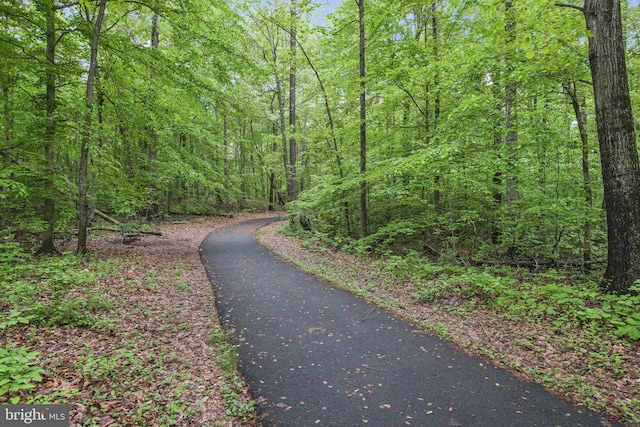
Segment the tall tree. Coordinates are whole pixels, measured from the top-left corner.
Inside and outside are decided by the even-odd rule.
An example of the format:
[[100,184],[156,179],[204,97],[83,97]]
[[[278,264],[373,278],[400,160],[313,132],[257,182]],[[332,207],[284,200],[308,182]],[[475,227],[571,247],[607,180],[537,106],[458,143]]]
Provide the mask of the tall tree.
[[46,56],[45,71],[46,101],[46,111],[44,139],[44,148],[47,173],[44,179],[44,219],[47,224],[47,228],[43,234],[41,245],[37,252],[47,254],[57,252],[54,244],[55,216],[55,188],[53,182],[53,177],[55,170],[55,156],[54,147],[56,131],[56,120],[55,116],[56,102],[55,52],[57,40],[56,40],[55,17],[56,12],[53,0],[44,0],[42,5],[44,10],[45,17]]
[[[149,165],[150,174],[153,178],[157,174],[156,167],[158,144],[158,137],[152,123],[149,127],[149,138],[150,140],[148,149]],[[152,19],[151,34],[150,43],[153,50],[157,51],[159,48],[160,39],[159,34],[159,26],[160,16],[158,12],[154,11]],[[153,182],[150,189],[151,193],[150,197],[151,201],[150,205],[147,211],[147,217],[150,221],[151,218],[159,213],[159,203],[158,190],[156,187],[155,182]],[[153,103],[156,98],[155,90],[156,80],[155,75],[152,70],[150,77],[150,97]]]
[[[438,16],[438,4],[437,0],[431,2],[431,15],[433,43],[433,56],[436,67],[434,78],[435,97],[434,114],[434,135],[437,135],[441,112],[440,68],[439,59],[439,41],[440,37],[439,33]],[[434,192],[434,207],[437,213],[442,210],[441,201],[441,194],[440,187],[441,177],[438,173],[434,178],[434,183],[435,187]],[[428,104],[425,108],[428,116]],[[425,42],[427,37],[425,32]],[[429,130],[427,129],[427,135],[429,134]],[[427,93],[427,101],[429,96]],[[427,120],[427,126],[428,128],[428,118]]]
[[[92,136],[92,128],[94,96],[94,86],[98,69],[98,53],[101,29],[104,19],[107,0],[99,0],[97,12],[93,22],[90,44],[90,56],[89,67],[86,84],[86,110],[84,115],[84,119],[81,143],[80,158],[78,165],[78,240],[76,253],[80,255],[85,254],[87,247],[87,236],[89,217],[88,184],[89,147]],[[86,17],[90,20],[88,12]]]
[[625,294],[640,276],[640,171],[627,74],[620,4],[620,0],[586,0],[583,10],[590,35],[589,40],[589,57],[595,100],[597,130],[599,139],[608,235],[608,263],[604,278],[604,286],[607,290]]
[[515,7],[512,1],[506,1],[505,5],[506,25],[505,23],[506,43],[507,47],[505,61],[506,61],[505,98],[505,129],[506,131],[505,142],[508,158],[507,163],[506,194],[507,204],[511,205],[519,200],[518,178],[515,172],[515,164],[517,160],[517,152],[516,145],[518,140],[517,121],[517,114],[516,110],[518,85],[514,77],[513,58],[514,47],[516,39],[516,24]]
[[365,0],[356,0],[358,8],[359,38],[359,71],[360,93],[360,171],[360,237],[367,237],[369,230],[368,207],[368,186],[366,177],[367,169],[367,120],[366,97],[366,68],[365,55],[366,51],[365,24]]
[[[582,150],[582,162],[583,182],[586,207],[589,212],[593,206],[593,195],[589,159],[589,144],[587,126],[587,116],[585,104],[586,104],[585,97],[579,93],[575,81],[573,84],[564,84],[564,89],[571,101],[575,116],[579,132]],[[583,256],[584,268],[588,271],[591,258],[592,222],[590,216],[587,215],[584,226],[583,241]]]
[[290,67],[289,104],[289,125],[290,129],[289,148],[289,172],[288,176],[289,180],[288,186],[289,194],[289,200],[296,200],[298,196],[297,159],[296,124],[296,79],[297,75],[296,56],[296,28],[295,24],[297,13],[297,9],[296,0],[291,0],[291,6],[290,43],[291,63]]

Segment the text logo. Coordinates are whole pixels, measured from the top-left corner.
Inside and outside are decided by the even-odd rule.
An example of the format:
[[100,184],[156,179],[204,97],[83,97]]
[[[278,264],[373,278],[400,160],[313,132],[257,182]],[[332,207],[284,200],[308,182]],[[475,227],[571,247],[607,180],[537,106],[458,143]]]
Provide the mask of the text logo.
[[0,405],[0,427],[26,426],[45,427],[69,427],[69,405]]

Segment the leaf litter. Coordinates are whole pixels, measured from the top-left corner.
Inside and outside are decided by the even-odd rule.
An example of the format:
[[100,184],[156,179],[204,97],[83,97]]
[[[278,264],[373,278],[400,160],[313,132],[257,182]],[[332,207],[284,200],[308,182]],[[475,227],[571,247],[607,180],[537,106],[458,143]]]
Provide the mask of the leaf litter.
[[[224,394],[231,392],[235,407],[250,407],[250,398],[244,383],[237,374],[231,376],[218,364],[220,356],[212,339],[220,327],[211,286],[199,257],[199,245],[208,234],[220,228],[250,219],[276,216],[272,212],[263,214],[243,214],[233,217],[186,217],[154,225],[160,229],[162,236],[147,236],[128,244],[123,244],[121,236],[112,233],[90,238],[87,258],[91,259],[86,268],[99,264],[98,280],[72,292],[79,295],[98,295],[100,306],[94,310],[105,321],[91,328],[84,327],[27,325],[9,337],[17,345],[27,345],[34,351],[42,352],[35,363],[44,368],[43,379],[34,389],[19,393],[20,403],[58,403],[70,405],[70,426],[90,425],[103,427],[128,425],[227,426],[259,426],[251,411],[240,413],[230,408]],[[58,246],[63,250],[72,251],[76,241],[70,240]],[[0,403],[9,402],[9,396],[0,396]]]

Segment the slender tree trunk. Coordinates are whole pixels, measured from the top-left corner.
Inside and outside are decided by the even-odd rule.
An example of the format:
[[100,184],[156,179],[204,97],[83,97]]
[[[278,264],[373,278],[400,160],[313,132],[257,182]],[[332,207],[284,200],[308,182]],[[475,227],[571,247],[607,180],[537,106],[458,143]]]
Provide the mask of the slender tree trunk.
[[94,85],[97,72],[98,62],[98,46],[101,28],[103,22],[107,0],[100,0],[98,6],[98,12],[95,18],[91,40],[91,53],[87,78],[86,89],[86,108],[84,120],[84,128],[82,134],[80,157],[78,168],[78,220],[79,224],[78,241],[76,252],[79,255],[85,254],[87,247],[87,234],[89,213],[88,192],[89,143],[92,136],[91,132],[94,97]]
[[[152,124],[149,128],[149,137],[150,139],[148,151],[149,165],[149,171],[154,181],[157,174],[156,169],[157,153],[158,137],[155,129]],[[160,209],[159,202],[158,187],[152,182],[150,188],[150,204],[147,210],[147,220],[150,221],[152,217],[158,215]],[[157,11],[155,12],[152,18],[151,37],[150,42],[153,50],[157,51],[159,47],[159,21],[160,17]],[[152,104],[156,102],[155,87],[155,76],[152,72],[150,76],[150,84],[151,92],[150,96]]]
[[224,164],[223,172],[225,177],[229,176],[228,164],[229,160],[228,137],[228,120],[225,114],[223,117],[223,166]]
[[55,215],[55,187],[53,183],[53,176],[55,169],[55,158],[54,147],[56,128],[55,110],[56,104],[55,48],[56,46],[55,23],[55,13],[53,0],[46,0],[44,3],[45,12],[46,40],[46,69],[45,73],[46,95],[46,102],[45,147],[45,158],[47,170],[44,182],[44,205],[43,214],[47,227],[43,235],[42,241],[38,253],[45,254],[57,253],[54,242],[54,233],[56,220]]
[[360,172],[361,176],[360,191],[360,236],[365,238],[368,234],[368,205],[367,201],[368,195],[368,187],[366,177],[367,168],[366,111],[366,84],[365,80],[366,74],[365,51],[365,9],[364,0],[358,0],[359,32],[359,66],[360,88]]
[[594,90],[597,128],[599,140],[608,231],[608,263],[603,282],[603,286],[606,290],[618,293],[626,293],[640,276],[640,173],[633,117],[629,92],[619,0],[586,0],[584,10],[587,26],[592,35],[589,39],[589,59]]
[[[9,167],[12,161],[11,156],[10,144],[13,138],[13,113],[11,105],[11,89],[6,85],[3,89],[4,113],[4,138],[7,146],[2,151],[2,163],[5,167]],[[7,219],[7,215],[4,215],[4,211],[0,206],[0,228],[3,228]],[[6,191],[5,187],[0,186],[0,193],[4,193]]]
[[288,145],[286,133],[285,108],[285,103],[282,91],[282,85],[279,77],[276,70],[276,96],[278,105],[279,113],[279,130],[282,141],[283,160],[285,171],[286,179],[288,183],[289,180],[289,174]]
[[[565,85],[565,90],[571,100],[575,115],[581,139],[582,149],[582,160],[583,182],[586,206],[589,212],[593,206],[593,193],[591,183],[589,160],[589,150],[587,126],[587,119],[584,96],[579,96],[575,83]],[[589,269],[591,258],[591,245],[592,225],[590,217],[587,215],[583,229],[583,258],[585,271]]]
[[296,77],[297,72],[296,65],[296,33],[295,22],[297,11],[296,0],[291,0],[291,16],[290,39],[291,64],[290,69],[289,104],[289,124],[291,131],[289,142],[289,173],[288,180],[289,200],[296,200],[298,195],[297,160],[296,122]]
[[4,114],[4,138],[7,144],[7,148],[2,150],[3,164],[8,167],[11,162],[11,153],[9,148],[10,143],[13,139],[13,113],[11,105],[11,88],[7,86],[3,88]]
[[275,173],[271,171],[268,175],[269,181],[269,193],[268,197],[269,199],[268,210],[270,211],[274,211],[275,209],[276,200],[275,189]]
[[[329,147],[334,153],[337,167],[340,178],[344,178],[344,172],[337,139],[334,122],[327,92],[322,79],[319,73],[301,43],[296,39],[296,41],[316,77],[322,93],[325,109],[327,116],[327,122],[329,129],[330,136]],[[345,200],[343,213],[345,220],[345,227],[347,231],[347,235],[351,233],[350,215],[349,203]]]
[[506,95],[505,100],[505,127],[506,131],[505,144],[508,152],[506,186],[507,184],[506,195],[507,204],[510,206],[519,200],[518,178],[515,173],[515,169],[517,161],[517,148],[518,134],[516,125],[517,117],[516,109],[517,99],[517,83],[513,78],[513,67],[511,55],[516,38],[516,34],[515,29],[516,25],[515,14],[515,9],[512,1],[507,1],[505,4],[506,26],[505,26],[507,49],[506,59],[507,67],[507,71],[505,86]]
[[[437,11],[437,1],[433,1],[431,4],[431,12],[433,44],[433,52],[436,69],[434,77],[435,96],[434,107],[434,134],[437,133],[441,111],[440,75],[439,64],[439,29]],[[434,207],[436,212],[442,212],[440,184],[441,182],[441,177],[438,173],[434,178]]]

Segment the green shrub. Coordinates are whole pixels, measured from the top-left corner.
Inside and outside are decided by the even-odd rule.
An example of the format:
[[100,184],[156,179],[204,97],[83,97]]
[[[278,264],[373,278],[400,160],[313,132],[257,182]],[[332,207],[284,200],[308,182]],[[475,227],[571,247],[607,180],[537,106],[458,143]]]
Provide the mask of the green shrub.
[[[34,383],[42,380],[41,374],[43,369],[33,365],[33,360],[38,356],[39,352],[31,352],[27,351],[26,347],[15,347],[8,344],[0,348],[0,396],[10,393],[31,389],[35,387]],[[10,399],[12,403],[16,403],[20,400],[18,396]]]

